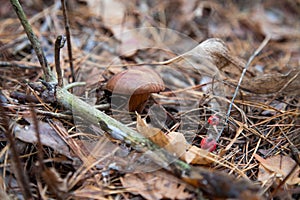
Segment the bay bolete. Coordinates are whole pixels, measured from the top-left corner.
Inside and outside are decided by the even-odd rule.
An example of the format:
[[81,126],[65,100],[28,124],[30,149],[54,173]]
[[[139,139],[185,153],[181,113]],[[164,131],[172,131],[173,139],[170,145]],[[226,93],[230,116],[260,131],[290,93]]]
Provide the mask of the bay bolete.
[[136,111],[140,113],[144,108],[146,102],[152,93],[157,93],[164,90],[165,86],[163,81],[158,73],[153,70],[149,68],[143,67],[135,67],[137,68],[132,68],[121,72],[115,75],[110,79],[108,81],[106,85],[106,90],[110,91],[114,95],[121,95],[127,97],[127,103],[128,111],[133,112],[131,111]]

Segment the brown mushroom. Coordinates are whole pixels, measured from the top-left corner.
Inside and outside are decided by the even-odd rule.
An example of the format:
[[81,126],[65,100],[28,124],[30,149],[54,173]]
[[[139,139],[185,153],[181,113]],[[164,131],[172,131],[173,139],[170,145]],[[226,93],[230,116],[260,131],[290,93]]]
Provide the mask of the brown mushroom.
[[133,112],[131,111],[136,111],[140,113],[144,108],[146,102],[152,93],[156,93],[161,91],[165,89],[164,83],[158,73],[153,70],[149,68],[143,67],[135,67],[137,68],[132,68],[121,72],[115,75],[110,79],[108,81],[106,85],[106,90],[110,91],[114,95],[116,94],[124,96],[127,98],[127,103],[128,111]]

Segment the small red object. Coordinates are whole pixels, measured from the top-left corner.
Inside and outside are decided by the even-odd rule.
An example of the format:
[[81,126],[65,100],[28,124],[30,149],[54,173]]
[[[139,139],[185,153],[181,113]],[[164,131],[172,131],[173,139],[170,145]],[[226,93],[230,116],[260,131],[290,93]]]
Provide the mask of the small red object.
[[216,115],[211,115],[208,120],[208,123],[211,125],[218,125],[220,120],[218,116]]
[[211,152],[215,150],[217,145],[217,143],[215,139],[209,137],[205,137],[207,138],[203,138],[201,141],[201,145],[200,143],[201,148],[207,150]]

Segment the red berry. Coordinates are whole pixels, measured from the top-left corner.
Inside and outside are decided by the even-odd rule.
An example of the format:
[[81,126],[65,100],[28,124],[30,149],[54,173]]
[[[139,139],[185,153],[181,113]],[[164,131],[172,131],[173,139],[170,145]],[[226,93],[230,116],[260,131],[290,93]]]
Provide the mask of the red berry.
[[211,125],[218,125],[220,120],[218,116],[214,115],[211,115],[208,120],[208,123]]
[[203,149],[207,150],[211,152],[215,150],[217,145],[217,143],[215,139],[208,137],[204,138],[203,138],[200,145],[202,149]]

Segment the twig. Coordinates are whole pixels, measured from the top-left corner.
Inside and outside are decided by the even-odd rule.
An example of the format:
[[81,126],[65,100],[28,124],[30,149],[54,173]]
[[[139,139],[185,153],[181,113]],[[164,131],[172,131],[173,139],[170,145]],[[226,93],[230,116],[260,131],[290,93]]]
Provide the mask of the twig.
[[64,19],[66,35],[67,39],[67,43],[68,53],[70,69],[71,69],[72,82],[75,82],[75,76],[73,64],[72,48],[71,39],[70,31],[69,20],[68,15],[66,7],[66,3],[65,0],[61,0],[62,7]]
[[63,119],[72,120],[72,116],[70,115],[60,113],[56,113],[49,111],[39,110],[35,110],[35,112],[42,115],[49,116],[54,118]]
[[52,73],[45,56],[37,37],[36,36],[33,31],[21,6],[18,0],[10,0],[11,3],[27,35],[27,36],[31,43],[33,47],[39,61],[43,70],[45,77],[45,79],[47,82],[54,81],[54,77],[53,77]]
[[69,84],[64,87],[64,89],[67,89],[68,90],[75,87],[84,86],[86,85],[86,82],[76,82]]
[[41,65],[36,65],[32,63],[28,63],[28,64],[24,62],[12,61],[0,61],[0,67],[16,67],[24,69],[41,69],[40,66]]
[[34,127],[36,133],[37,143],[37,148],[38,152],[37,153],[39,165],[37,166],[40,168],[40,172],[44,170],[45,168],[43,161],[44,154],[43,151],[43,146],[41,140],[40,133],[39,129],[40,130],[38,121],[36,113],[34,109],[34,107],[32,103],[30,106],[30,110],[33,121]]
[[7,117],[7,113],[6,113],[2,103],[0,100],[0,111],[2,118],[1,117],[2,122],[2,126],[3,126],[5,130],[4,133],[10,145],[11,156],[12,158],[12,163],[14,167],[14,171],[17,178],[17,180],[19,187],[20,187],[25,199],[33,199],[32,194],[30,190],[28,177],[27,176],[23,169],[24,167],[21,162],[19,154],[16,147],[15,140],[13,137],[13,134],[11,129],[9,126],[9,121]]
[[63,78],[62,71],[60,65],[60,49],[63,47],[66,40],[65,36],[59,35],[56,40],[55,43],[55,48],[54,52],[55,56],[55,64],[57,75],[58,82],[58,86],[61,87],[63,86]]
[[[250,65],[256,56],[260,53],[262,49],[266,46],[270,39],[270,37],[268,34],[263,41],[253,54],[252,54],[248,60],[246,65],[242,72],[241,76],[237,85],[231,101],[229,105],[228,112],[227,110],[225,121],[225,125],[228,121],[228,117],[229,118],[233,103],[238,93],[239,89],[239,88],[246,73]],[[220,132],[221,135],[224,129],[224,128],[224,126]]]

